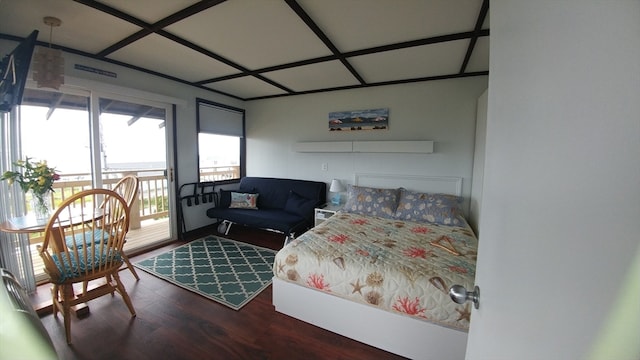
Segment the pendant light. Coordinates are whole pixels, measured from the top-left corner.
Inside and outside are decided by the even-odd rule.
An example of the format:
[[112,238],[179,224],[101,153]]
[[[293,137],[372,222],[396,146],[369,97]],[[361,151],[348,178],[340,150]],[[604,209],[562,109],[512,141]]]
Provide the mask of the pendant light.
[[64,60],[61,50],[51,48],[52,40],[53,28],[61,25],[62,21],[55,17],[48,16],[43,18],[43,22],[50,27],[49,47],[39,47],[37,51],[34,55],[33,68],[33,80],[36,81],[38,88],[46,87],[58,90],[61,85],[64,84]]

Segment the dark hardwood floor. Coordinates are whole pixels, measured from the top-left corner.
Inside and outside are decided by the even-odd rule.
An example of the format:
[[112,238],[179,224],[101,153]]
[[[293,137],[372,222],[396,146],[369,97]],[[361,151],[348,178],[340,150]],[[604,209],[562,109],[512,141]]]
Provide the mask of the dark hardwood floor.
[[[138,269],[140,280],[136,282],[130,271],[124,269],[120,274],[136,310],[137,316],[133,319],[119,295],[102,297],[89,302],[90,315],[82,320],[72,316],[72,345],[66,345],[62,315],[55,318],[49,313],[40,317],[51,337],[60,359],[286,359],[403,359],[401,357],[341,336],[276,312],[272,304],[272,287],[270,286],[253,300],[238,311],[234,310],[169,283]],[[283,244],[283,235],[264,231],[234,226],[228,238],[278,250]],[[135,262],[181,245],[185,242],[178,242],[130,258]],[[50,297],[49,285],[41,285],[32,297],[32,303],[37,304]],[[189,235],[189,240],[214,233],[213,228]]]

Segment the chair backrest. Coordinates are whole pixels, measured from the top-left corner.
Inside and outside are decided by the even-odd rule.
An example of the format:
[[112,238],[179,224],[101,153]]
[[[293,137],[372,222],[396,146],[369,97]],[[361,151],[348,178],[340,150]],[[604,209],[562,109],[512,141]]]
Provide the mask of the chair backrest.
[[77,279],[95,278],[103,276],[115,268],[119,268],[123,262],[121,252],[129,225],[129,208],[124,198],[114,191],[106,189],[92,189],[77,193],[65,200],[52,216],[45,229],[44,241],[38,248],[47,272],[54,283],[60,283]]
[[128,206],[131,207],[137,196],[140,182],[138,177],[133,175],[127,175],[118,181],[113,188],[113,190],[122,196],[126,201]]

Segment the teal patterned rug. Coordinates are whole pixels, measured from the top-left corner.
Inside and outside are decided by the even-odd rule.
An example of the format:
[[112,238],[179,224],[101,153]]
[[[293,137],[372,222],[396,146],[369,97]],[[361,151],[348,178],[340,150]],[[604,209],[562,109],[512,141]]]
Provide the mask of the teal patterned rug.
[[134,266],[162,279],[232,308],[237,311],[271,284],[273,275],[272,269],[276,251],[214,236],[209,236],[202,239],[198,239],[159,255],[137,262]]

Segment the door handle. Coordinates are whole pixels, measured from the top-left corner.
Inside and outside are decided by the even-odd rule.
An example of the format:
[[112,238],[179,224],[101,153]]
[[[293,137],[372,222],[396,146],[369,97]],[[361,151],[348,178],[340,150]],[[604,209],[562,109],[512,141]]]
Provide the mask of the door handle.
[[469,292],[463,286],[459,285],[453,285],[449,290],[449,294],[452,300],[458,304],[462,304],[468,301],[473,301],[475,309],[479,309],[479,304],[480,290],[478,286],[475,286],[473,291]]

